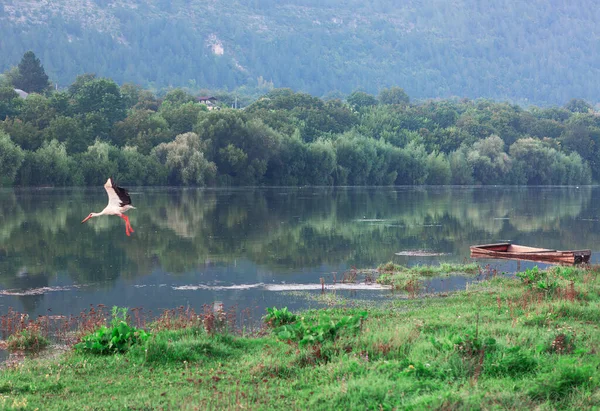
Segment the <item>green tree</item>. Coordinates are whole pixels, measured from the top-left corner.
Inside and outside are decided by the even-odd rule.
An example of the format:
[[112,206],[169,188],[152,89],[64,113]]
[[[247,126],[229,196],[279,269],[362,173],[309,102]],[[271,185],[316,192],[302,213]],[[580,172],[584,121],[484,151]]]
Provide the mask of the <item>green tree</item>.
[[[158,111],[161,103],[157,98],[151,91],[147,90],[141,90],[138,96],[138,100],[136,104],[131,108],[139,110],[147,110]],[[125,96],[126,100],[129,97]]]
[[449,162],[451,174],[451,183],[455,185],[469,185],[474,183],[473,175],[473,166],[469,163],[466,148],[465,148],[452,152],[449,156]]
[[9,135],[0,130],[0,185],[10,185],[14,182],[15,176],[22,163],[24,158],[24,154],[21,148],[19,147],[11,140]]
[[147,109],[142,109],[138,110],[130,110],[128,116],[123,120],[116,123],[113,128],[111,139],[118,146],[136,146],[141,153],[148,154],[152,148],[161,143],[169,141],[173,138],[173,132],[171,131],[167,122],[162,115]]
[[257,109],[264,108],[271,110],[286,110],[291,111],[300,108],[306,109],[317,108],[322,108],[325,104],[318,98],[306,93],[296,92],[288,88],[281,88],[272,90],[247,109],[251,112]]
[[387,89],[383,89],[379,92],[378,99],[380,104],[390,105],[403,104],[408,104],[410,100],[409,96],[402,88],[398,87],[392,87]]
[[74,116],[82,125],[86,134],[93,140],[97,139],[106,140],[110,139],[111,125],[107,117],[100,112],[95,111],[82,114],[77,114]]
[[445,185],[450,183],[452,175],[451,172],[450,164],[444,153],[437,153],[433,152],[428,155],[426,164],[427,168],[427,176],[424,184],[433,185]]
[[587,113],[593,109],[591,105],[583,99],[573,98],[564,106],[565,109],[573,113]]
[[24,100],[19,117],[20,119],[33,125],[39,129],[42,130],[48,126],[51,120],[55,117],[56,113],[53,107],[52,107],[50,99],[39,94],[31,94]]
[[195,128],[195,132],[199,135],[201,140],[209,144],[208,158],[216,163],[219,172],[219,176],[224,184],[249,185],[261,184],[270,159],[279,149],[281,135],[266,125],[258,118],[250,118],[242,111],[230,109],[201,113],[200,120]]
[[97,78],[95,73],[86,73],[77,76],[74,82],[69,86],[68,91],[71,96],[75,96],[79,93],[83,86]]
[[306,155],[305,174],[306,172],[306,183],[313,185],[333,185],[333,176],[337,163],[335,148],[331,140],[320,139],[308,144],[308,151]]
[[65,186],[73,183],[72,174],[72,170],[75,166],[72,159],[67,154],[65,145],[55,140],[52,140],[43,144],[40,148],[33,152],[27,152],[22,166],[18,175],[19,179],[19,184],[24,185],[47,186]]
[[457,120],[456,127],[460,130],[472,136],[476,139],[484,139],[496,133],[496,131],[489,123],[489,122],[477,115],[476,116],[473,112],[469,112],[464,114]]
[[446,128],[454,126],[460,115],[459,112],[460,106],[451,101],[431,101],[426,103],[422,106],[422,110],[425,115],[431,118],[433,122],[442,128]]
[[0,73],[0,88],[13,88],[12,85],[12,81],[10,81],[5,73]]
[[58,116],[50,121],[49,126],[44,130],[45,140],[55,140],[66,143],[66,148],[68,153],[71,154],[84,152],[92,142],[91,136],[88,134],[78,118],[63,116]]
[[174,185],[186,185],[203,186],[209,184],[214,181],[217,169],[215,163],[207,160],[204,154],[206,150],[206,146],[195,133],[186,133],[177,136],[174,141],[167,143],[162,143],[153,149],[152,154],[158,162],[166,167],[168,174],[168,183]]
[[177,135],[192,131],[195,124],[197,123],[199,114],[201,111],[205,112],[209,111],[205,105],[194,102],[189,102],[181,104],[174,104],[166,101],[162,103],[159,111],[160,115],[167,121],[173,135]]
[[563,132],[559,139],[563,147],[568,151],[573,151],[578,153],[582,157],[588,159],[593,158],[595,151],[595,144],[591,137],[591,128],[577,121],[569,121],[565,127]]
[[427,162],[428,156],[424,146],[416,141],[410,141],[405,147],[400,150],[400,156],[398,160],[396,160],[396,167],[398,174],[396,181],[396,184],[403,185],[419,185],[424,184],[427,177]]
[[431,133],[424,137],[424,143],[429,151],[435,151],[436,149],[444,153],[449,153],[455,151],[462,145],[472,145],[476,140],[474,137],[463,130],[453,126],[445,128],[437,128]]
[[333,134],[341,133],[348,130],[357,123],[357,117],[347,105],[338,100],[329,101],[325,103],[319,99],[304,93],[296,93],[289,89],[276,89],[269,92],[266,96],[250,106],[245,110],[249,115],[261,118],[267,125],[284,134],[290,135],[298,129],[304,142],[309,142]]
[[306,172],[308,152],[308,146],[302,139],[300,135],[300,131],[296,130],[292,136],[284,136],[281,141],[280,149],[270,158],[265,176],[269,184],[283,186],[294,186],[306,184]]
[[398,176],[398,165],[401,161],[402,155],[402,150],[399,148],[389,143],[382,140],[372,140],[376,151],[376,158],[371,170],[369,178],[370,184],[379,185],[390,185],[394,184]]
[[67,91],[58,91],[52,93],[50,97],[50,104],[53,110],[59,115],[72,115],[72,108],[71,104],[70,95]]
[[23,56],[18,66],[18,75],[13,80],[13,84],[16,88],[21,89],[29,93],[33,92],[42,93],[46,91],[50,86],[48,77],[40,61],[32,51],[27,51]]
[[473,168],[473,175],[476,181],[482,184],[509,184],[509,174],[511,170],[512,162],[511,158],[504,150],[505,145],[501,138],[495,135],[493,135],[485,139],[476,142],[469,151],[467,155],[467,160]]
[[163,104],[168,103],[175,107],[181,106],[180,105],[192,102],[197,102],[196,97],[184,90],[180,88],[176,88],[167,92],[163,99]]
[[371,138],[384,140],[394,145],[401,147],[408,143],[407,134],[407,130],[403,127],[402,120],[398,115],[398,112],[395,107],[383,105],[377,105],[364,110],[360,116],[360,124],[356,127],[360,133]]
[[167,184],[167,171],[165,167],[159,163],[156,157],[151,155],[146,156],[138,152],[137,147],[129,147],[127,146],[118,151],[118,153],[114,152],[117,156],[117,163],[118,173],[115,177],[124,184],[141,186],[146,185],[150,186],[155,185],[163,185]]
[[30,123],[25,122],[17,118],[10,118],[0,122],[0,128],[10,135],[12,140],[23,149],[28,150],[35,150],[42,146],[43,140],[43,132]]
[[13,117],[18,115],[23,104],[23,100],[19,96],[12,87],[0,87],[0,121],[4,120],[8,117]]
[[382,175],[387,174],[387,164],[378,165],[378,156],[377,141],[361,135],[355,131],[350,131],[339,136],[335,142],[334,146],[336,150],[337,165],[339,170],[340,176],[345,176],[345,181],[337,184],[362,185],[381,183]]
[[103,116],[107,120],[109,125],[126,118],[125,101],[118,86],[113,80],[101,78],[87,81],[81,85],[73,95],[75,112],[80,114],[97,113]]
[[126,109],[131,109],[139,103],[141,95],[145,92],[142,87],[138,85],[128,83],[122,85],[120,89],[121,94],[123,98]]
[[85,152],[77,155],[77,162],[82,173],[86,185],[93,186],[101,186],[105,183],[107,176],[116,176],[119,172],[118,164],[119,152],[118,148],[106,142],[96,140],[93,145],[89,146]]
[[13,66],[2,74],[0,78],[2,79],[1,87],[9,87],[13,90],[15,88],[14,83],[17,78],[19,75],[19,70],[17,66]]
[[521,181],[527,184],[541,185],[552,184],[588,184],[591,180],[591,172],[589,166],[583,162],[580,156],[576,153],[572,153],[568,156],[547,145],[542,141],[531,138],[524,138],[518,140],[510,146],[510,154],[514,160],[519,171]]
[[377,99],[372,95],[362,91],[355,91],[349,95],[346,99],[349,105],[355,109],[355,110],[359,110],[366,107],[373,106],[377,105]]

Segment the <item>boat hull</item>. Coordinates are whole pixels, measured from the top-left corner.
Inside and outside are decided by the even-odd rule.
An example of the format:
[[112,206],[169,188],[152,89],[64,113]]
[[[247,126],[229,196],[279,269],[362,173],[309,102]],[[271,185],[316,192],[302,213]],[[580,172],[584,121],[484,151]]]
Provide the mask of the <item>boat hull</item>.
[[563,251],[515,245],[508,243],[491,244],[470,246],[471,258],[506,259],[526,260],[536,262],[562,264],[577,264],[588,263],[591,256],[591,250],[567,250]]

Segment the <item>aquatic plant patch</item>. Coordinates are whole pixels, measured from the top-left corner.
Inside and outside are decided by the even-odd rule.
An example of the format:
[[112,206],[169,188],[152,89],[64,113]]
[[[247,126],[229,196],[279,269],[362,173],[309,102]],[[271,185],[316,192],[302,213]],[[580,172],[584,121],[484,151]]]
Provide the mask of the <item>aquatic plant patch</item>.
[[479,275],[482,271],[479,265],[473,263],[469,264],[450,264],[444,263],[437,266],[432,266],[431,265],[406,267],[389,262],[379,266],[377,270],[379,273],[376,282],[382,285],[389,286],[393,289],[407,292],[411,298],[418,296],[425,288],[424,281],[428,278],[438,276],[442,277],[452,275]]

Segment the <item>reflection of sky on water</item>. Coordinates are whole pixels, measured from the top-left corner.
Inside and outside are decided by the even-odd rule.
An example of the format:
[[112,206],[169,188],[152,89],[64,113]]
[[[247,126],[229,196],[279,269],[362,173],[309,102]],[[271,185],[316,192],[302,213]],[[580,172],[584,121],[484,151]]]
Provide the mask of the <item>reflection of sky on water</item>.
[[[510,240],[518,244],[563,249],[593,248],[599,239],[600,191],[596,188],[535,188],[396,187],[390,188],[285,188],[204,190],[146,189],[130,190],[137,208],[129,214],[136,232],[131,238],[125,237],[121,219],[107,217],[83,226],[78,222],[92,210],[99,210],[106,204],[103,189],[67,190],[0,190],[0,290],[45,290],[36,295],[0,295],[0,314],[10,307],[33,315],[56,314],[77,314],[97,304],[139,307],[156,312],[181,306],[202,310],[203,305],[217,300],[240,309],[251,308],[259,319],[267,306],[286,306],[297,309],[321,305],[293,293],[269,290],[268,285],[320,284],[320,277],[331,285],[335,271],[337,280],[351,267],[372,268],[387,261],[405,265],[470,262],[469,245]],[[446,292],[465,288],[475,278],[456,276],[427,280],[426,292]],[[480,260],[481,267],[487,264],[500,275],[544,264],[503,260]],[[390,291],[337,290],[338,295],[351,299],[389,298]],[[395,255],[419,250],[442,254],[429,256]],[[595,252],[592,263],[599,261]],[[317,294],[319,290],[304,291]]]

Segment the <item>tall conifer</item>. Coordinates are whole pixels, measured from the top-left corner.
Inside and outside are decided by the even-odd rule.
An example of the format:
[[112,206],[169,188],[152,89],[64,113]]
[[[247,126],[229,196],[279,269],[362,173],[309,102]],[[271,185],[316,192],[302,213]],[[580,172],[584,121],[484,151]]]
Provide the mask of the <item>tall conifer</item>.
[[17,88],[25,91],[29,93],[33,92],[40,93],[49,88],[49,80],[40,61],[32,51],[27,51],[23,56],[18,66],[18,74],[13,81],[13,85]]

